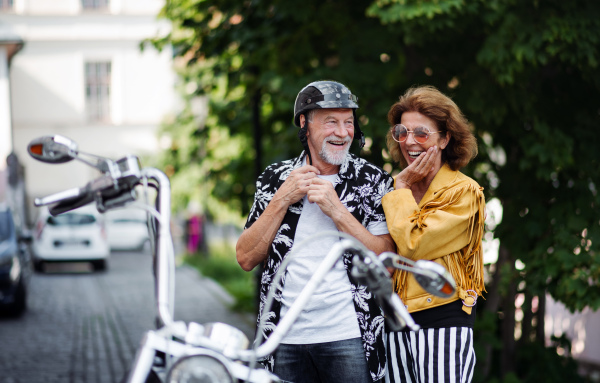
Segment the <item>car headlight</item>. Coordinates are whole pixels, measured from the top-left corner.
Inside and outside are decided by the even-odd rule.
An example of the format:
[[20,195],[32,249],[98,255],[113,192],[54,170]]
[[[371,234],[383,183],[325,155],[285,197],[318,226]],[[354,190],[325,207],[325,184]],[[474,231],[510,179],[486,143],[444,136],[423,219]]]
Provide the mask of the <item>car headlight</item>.
[[206,350],[205,354],[187,356],[178,360],[169,371],[167,379],[167,383],[234,383],[234,378],[228,366],[230,362],[218,354]]
[[21,272],[21,267],[20,262],[18,258],[13,256],[7,257],[2,256],[0,259],[0,273],[4,275],[9,277],[12,283],[18,279]]
[[16,281],[21,273],[21,268],[20,261],[18,257],[13,257],[13,262],[12,267],[10,273],[10,277],[12,281]]

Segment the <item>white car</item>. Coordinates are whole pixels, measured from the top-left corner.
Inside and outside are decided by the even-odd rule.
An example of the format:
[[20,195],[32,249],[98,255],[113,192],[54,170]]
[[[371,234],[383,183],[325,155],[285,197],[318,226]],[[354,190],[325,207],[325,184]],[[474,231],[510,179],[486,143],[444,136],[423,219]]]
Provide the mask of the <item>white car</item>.
[[42,271],[44,262],[73,261],[90,261],[96,270],[105,270],[110,254],[110,249],[105,228],[104,218],[92,204],[78,209],[55,216],[51,216],[46,208],[42,209],[36,224],[36,230],[33,243],[34,263],[36,270]]
[[126,208],[124,209],[111,210],[105,213],[107,233],[109,245],[112,250],[129,251],[142,251],[149,254],[150,248],[150,244],[147,221],[147,214],[144,210],[132,208]]

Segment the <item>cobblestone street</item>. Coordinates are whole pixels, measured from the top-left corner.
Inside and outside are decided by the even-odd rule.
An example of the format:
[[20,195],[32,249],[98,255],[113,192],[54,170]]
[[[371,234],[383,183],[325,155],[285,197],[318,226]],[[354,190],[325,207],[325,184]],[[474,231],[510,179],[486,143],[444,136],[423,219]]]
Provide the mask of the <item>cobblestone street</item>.
[[[106,383],[119,382],[129,368],[144,332],[154,328],[154,291],[150,256],[138,253],[112,253],[107,272],[85,272],[86,264],[66,264],[45,273],[35,273],[30,282],[28,310],[21,318],[0,317],[0,383],[78,383],[83,382]],[[215,282],[199,275],[196,270],[186,267],[179,267],[176,273],[176,288],[175,319],[203,323],[217,321],[230,324],[242,330],[251,339],[253,332],[253,318],[230,312],[227,307],[231,299]]]

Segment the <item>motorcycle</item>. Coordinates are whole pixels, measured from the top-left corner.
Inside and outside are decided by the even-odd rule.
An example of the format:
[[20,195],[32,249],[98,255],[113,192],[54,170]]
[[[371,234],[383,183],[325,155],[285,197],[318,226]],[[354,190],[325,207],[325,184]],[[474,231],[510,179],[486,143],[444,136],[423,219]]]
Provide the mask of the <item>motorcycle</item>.
[[[205,324],[177,321],[173,318],[175,259],[170,227],[170,183],[168,177],[156,168],[142,167],[138,157],[131,155],[115,160],[80,151],[77,144],[64,136],[54,135],[33,139],[28,146],[28,152],[35,159],[46,163],[57,164],[78,160],[98,170],[102,174],[82,187],[70,189],[35,200],[35,206],[48,206],[50,214],[57,215],[94,202],[100,213],[126,206],[137,206],[148,211],[155,285],[155,299],[157,328],[149,331],[144,335],[129,372],[124,381],[129,383],[160,382],[180,383],[189,382],[214,383],[231,383],[235,382],[268,383],[282,382],[278,377],[259,366],[258,361],[274,352],[327,273],[343,255],[349,253],[352,257],[351,276],[372,292],[385,315],[387,330],[398,331],[405,328],[415,331],[419,329],[398,296],[393,290],[388,269],[408,270],[428,293],[447,298],[454,293],[456,285],[452,277],[441,265],[425,260],[414,261],[388,251],[377,255],[351,236],[341,232],[322,233],[306,240],[300,247],[325,235],[334,235],[341,238],[327,255],[289,310],[266,341],[261,340],[264,323],[260,323],[253,346],[249,348],[250,342],[243,332],[232,326],[219,322]],[[284,259],[275,277],[262,312],[267,313],[274,298],[274,292],[281,281],[287,265],[295,255],[296,249]],[[149,189],[156,189],[156,196],[154,206],[149,202]]]

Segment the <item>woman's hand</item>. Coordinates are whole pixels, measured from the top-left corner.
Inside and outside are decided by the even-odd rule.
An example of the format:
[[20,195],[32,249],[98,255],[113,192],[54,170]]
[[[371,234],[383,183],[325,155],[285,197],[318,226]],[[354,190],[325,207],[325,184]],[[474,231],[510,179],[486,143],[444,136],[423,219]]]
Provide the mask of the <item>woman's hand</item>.
[[395,189],[407,188],[410,189],[412,185],[424,179],[429,173],[433,171],[438,150],[437,144],[436,146],[431,147],[425,152],[420,154],[418,158],[409,165],[395,177]]

